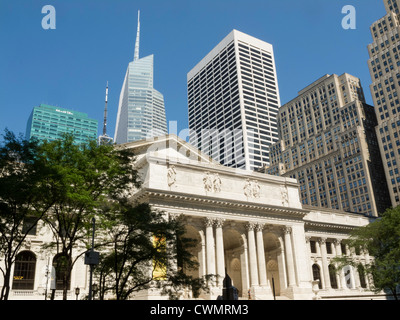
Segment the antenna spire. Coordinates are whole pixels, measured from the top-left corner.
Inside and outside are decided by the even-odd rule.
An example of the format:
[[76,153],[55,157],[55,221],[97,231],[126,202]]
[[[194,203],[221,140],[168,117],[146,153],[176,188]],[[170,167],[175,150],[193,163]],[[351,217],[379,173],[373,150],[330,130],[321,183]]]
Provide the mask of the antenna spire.
[[104,136],[108,135],[106,134],[107,118],[107,111],[108,95],[108,80],[107,83],[106,89],[105,104],[104,114],[103,131],[103,136]]
[[138,60],[139,58],[139,49],[140,31],[140,10],[138,10],[138,16],[137,33],[135,46],[134,57],[134,61]]
[[99,135],[98,141],[99,145],[109,145],[113,143],[113,138],[109,137],[106,132],[107,122],[107,112],[108,94],[108,80],[107,83],[106,89],[105,102],[104,116],[103,129],[103,133],[100,137]]

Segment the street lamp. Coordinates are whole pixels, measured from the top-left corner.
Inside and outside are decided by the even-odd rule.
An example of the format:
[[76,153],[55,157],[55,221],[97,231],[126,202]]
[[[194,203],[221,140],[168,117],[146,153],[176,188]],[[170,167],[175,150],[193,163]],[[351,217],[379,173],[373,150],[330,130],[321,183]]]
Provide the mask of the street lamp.
[[97,283],[95,283],[92,285],[93,295],[93,301],[95,299],[95,295],[96,295],[98,287],[97,289]]
[[95,225],[95,218],[92,218],[93,233],[92,234],[92,245],[91,249],[86,252],[85,255],[85,264],[90,266],[90,272],[89,287],[89,291],[88,300],[92,300],[92,280],[93,270],[94,266],[98,264],[99,262],[99,253],[95,251],[94,250],[94,245]]
[[80,288],[78,287],[76,288],[75,289],[76,300],[78,300],[78,297],[80,293]]

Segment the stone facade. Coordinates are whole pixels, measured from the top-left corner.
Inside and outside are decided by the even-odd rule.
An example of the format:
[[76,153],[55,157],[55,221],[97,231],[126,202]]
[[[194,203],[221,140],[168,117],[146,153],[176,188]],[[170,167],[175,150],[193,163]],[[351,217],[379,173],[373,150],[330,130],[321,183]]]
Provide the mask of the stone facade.
[[[211,274],[220,275],[215,282],[210,283],[210,293],[204,294],[199,298],[214,300],[222,293],[222,281],[226,273],[231,277],[233,284],[238,290],[240,299],[283,299],[313,299],[312,280],[320,278],[321,286],[318,295],[322,298],[378,298],[368,290],[368,279],[364,280],[350,267],[332,277],[330,271],[333,257],[342,253],[341,241],[347,238],[351,229],[368,224],[371,218],[362,215],[302,206],[299,195],[299,188],[296,179],[275,176],[262,173],[231,168],[221,165],[174,135],[168,135],[149,141],[138,141],[117,146],[121,148],[134,148],[137,155],[136,164],[143,182],[142,188],[135,193],[135,200],[148,202],[156,209],[162,210],[171,218],[182,216],[185,220],[187,236],[198,240],[198,245],[193,252],[199,263],[199,270],[191,271],[196,277]],[[12,290],[10,299],[44,299],[45,286],[43,269],[53,258],[40,254],[40,244],[46,241],[48,235],[40,234],[31,238],[25,249],[34,252],[36,256],[36,275],[34,289],[27,291]],[[80,287],[81,296],[88,291],[88,269],[80,259],[72,272],[70,299],[75,299],[74,288]],[[156,289],[142,291],[133,298],[137,299],[166,299]],[[367,262],[370,258],[365,252],[356,256],[359,260]],[[190,299],[191,295],[187,292],[182,299]]]

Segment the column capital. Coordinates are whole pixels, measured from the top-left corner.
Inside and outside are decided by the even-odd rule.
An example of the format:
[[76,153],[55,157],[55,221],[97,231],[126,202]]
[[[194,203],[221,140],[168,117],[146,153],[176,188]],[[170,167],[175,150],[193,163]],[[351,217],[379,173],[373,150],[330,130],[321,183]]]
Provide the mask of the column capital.
[[262,231],[264,228],[265,224],[263,223],[256,223],[255,227],[256,231]]
[[252,222],[248,222],[245,226],[247,231],[254,231],[255,227],[256,229],[257,223],[253,222]]
[[326,244],[326,242],[327,238],[319,238],[318,241],[320,244]]
[[334,241],[332,241],[336,244],[334,245],[340,245],[342,241],[342,239],[334,239]]
[[283,225],[282,230],[284,233],[285,234],[291,234],[292,232],[292,227],[290,226],[284,226]]
[[214,223],[217,228],[221,228],[226,220],[227,219],[220,218],[216,218],[215,220],[214,218]]
[[171,221],[175,221],[181,218],[182,217],[183,217],[185,216],[181,213],[169,213],[169,220]]
[[205,217],[207,218],[204,218],[203,222],[204,222],[205,227],[212,227],[214,223],[214,219],[209,217]]

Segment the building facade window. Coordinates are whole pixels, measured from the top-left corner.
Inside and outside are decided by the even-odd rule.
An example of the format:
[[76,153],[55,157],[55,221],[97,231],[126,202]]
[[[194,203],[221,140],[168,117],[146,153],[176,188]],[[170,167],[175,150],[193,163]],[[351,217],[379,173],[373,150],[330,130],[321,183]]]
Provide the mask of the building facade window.
[[319,289],[322,289],[321,277],[320,270],[319,266],[317,264],[313,264],[312,269],[313,275],[313,279],[314,281],[319,280]]
[[36,265],[36,257],[34,253],[30,251],[23,251],[17,254],[15,263],[13,279],[12,288],[14,290],[33,290],[34,286],[34,282]]

